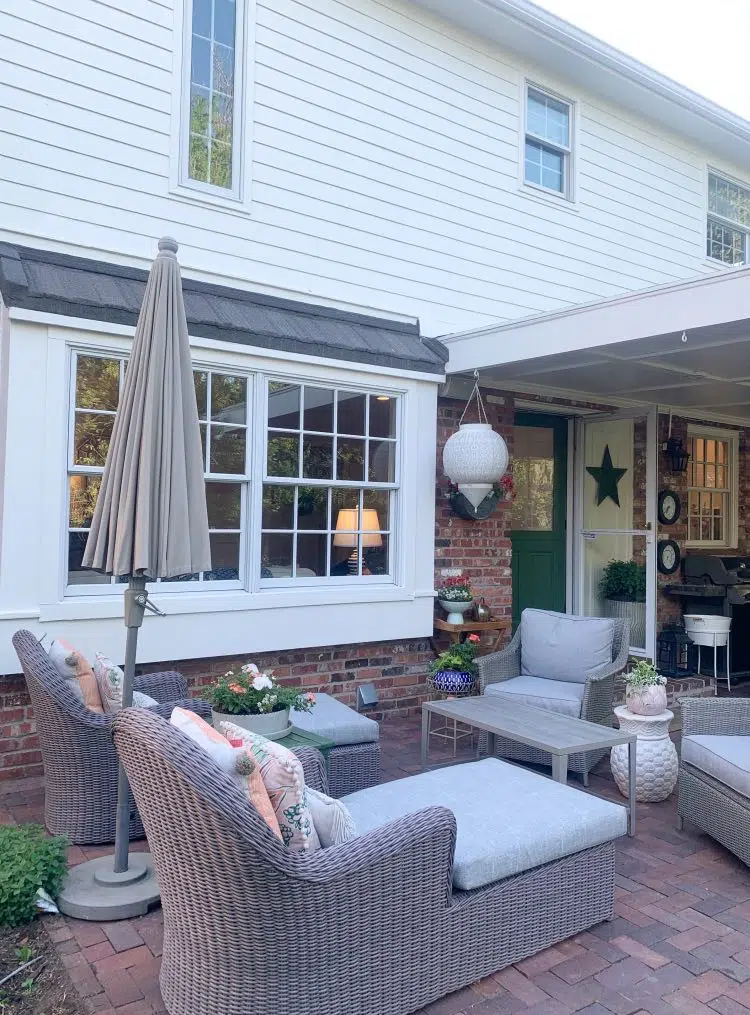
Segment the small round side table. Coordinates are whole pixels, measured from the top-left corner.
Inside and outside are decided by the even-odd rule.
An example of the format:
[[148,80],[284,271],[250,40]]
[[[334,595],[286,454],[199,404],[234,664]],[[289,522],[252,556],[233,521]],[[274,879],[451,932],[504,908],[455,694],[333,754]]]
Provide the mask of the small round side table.
[[[471,738],[472,745],[475,728],[467,725],[455,719],[445,719],[439,727],[433,728],[431,724],[432,714],[428,720],[429,724],[428,737],[433,736],[446,741],[448,745],[452,744],[454,758],[455,758],[458,745],[467,737]],[[426,682],[432,689],[436,697],[448,700],[470,696],[475,694],[477,681],[473,680],[465,689],[450,694],[434,686],[434,677],[428,676]]]
[[[678,773],[678,761],[676,749],[669,736],[669,727],[674,714],[668,709],[656,715],[641,715],[632,712],[624,706],[616,706],[614,711],[619,723],[620,729],[637,735],[636,760],[636,802],[656,802],[665,800],[671,793],[676,785]],[[618,745],[611,749],[611,769],[616,783],[623,796],[628,797],[628,745]]]

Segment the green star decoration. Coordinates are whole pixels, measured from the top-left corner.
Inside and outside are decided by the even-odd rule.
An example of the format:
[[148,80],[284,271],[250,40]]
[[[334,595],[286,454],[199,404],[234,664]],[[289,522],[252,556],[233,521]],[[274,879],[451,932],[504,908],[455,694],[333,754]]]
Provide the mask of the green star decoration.
[[594,478],[597,484],[597,506],[601,505],[609,497],[619,508],[620,504],[618,489],[618,483],[628,470],[624,468],[614,468],[608,444],[605,448],[601,467],[587,467],[586,471]]

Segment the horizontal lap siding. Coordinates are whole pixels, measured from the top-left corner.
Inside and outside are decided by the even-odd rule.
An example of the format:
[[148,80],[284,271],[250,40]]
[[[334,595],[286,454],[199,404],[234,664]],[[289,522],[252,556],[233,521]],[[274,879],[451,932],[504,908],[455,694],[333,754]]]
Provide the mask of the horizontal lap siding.
[[0,13],[0,223],[9,238],[89,248],[92,254],[148,258],[159,235],[171,231],[179,238],[184,266],[219,277],[421,317],[426,333],[439,333],[533,314],[695,275],[703,270],[704,158],[686,143],[665,136],[659,127],[556,84],[581,103],[576,150],[578,206],[537,200],[518,189],[519,86],[523,73],[545,85],[543,69],[523,67],[513,56],[395,0],[257,0],[255,39],[251,215],[239,215],[169,197],[170,116],[172,99],[173,14],[170,2],[95,0],[29,0],[14,13]]

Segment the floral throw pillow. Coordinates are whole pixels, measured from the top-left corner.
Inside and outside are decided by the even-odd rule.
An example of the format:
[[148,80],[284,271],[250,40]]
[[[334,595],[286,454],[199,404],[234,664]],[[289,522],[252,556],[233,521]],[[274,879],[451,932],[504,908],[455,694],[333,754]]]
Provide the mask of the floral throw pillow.
[[122,699],[124,674],[122,670],[112,662],[112,660],[100,653],[96,653],[93,669],[100,695],[102,704],[106,713],[116,713],[122,709]]
[[320,843],[309,808],[301,763],[293,753],[281,745],[229,722],[221,722],[218,729],[232,742],[242,742],[248,753],[256,762],[276,816],[284,845],[291,850],[301,852],[310,852],[320,848]]

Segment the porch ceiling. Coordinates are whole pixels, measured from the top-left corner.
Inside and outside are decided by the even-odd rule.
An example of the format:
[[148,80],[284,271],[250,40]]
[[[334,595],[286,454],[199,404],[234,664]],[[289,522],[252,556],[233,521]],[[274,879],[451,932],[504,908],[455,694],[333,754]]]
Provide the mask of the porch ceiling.
[[543,391],[557,390],[602,402],[659,404],[690,413],[750,420],[750,269],[741,269],[595,304],[443,339],[450,351],[448,373],[461,373],[478,367],[485,381],[514,390]]

